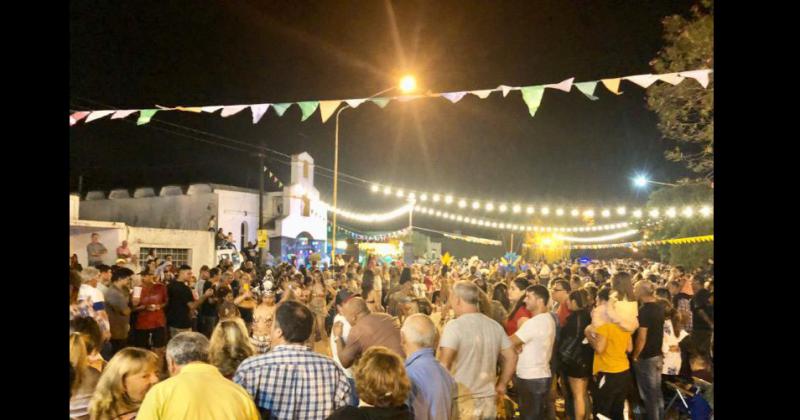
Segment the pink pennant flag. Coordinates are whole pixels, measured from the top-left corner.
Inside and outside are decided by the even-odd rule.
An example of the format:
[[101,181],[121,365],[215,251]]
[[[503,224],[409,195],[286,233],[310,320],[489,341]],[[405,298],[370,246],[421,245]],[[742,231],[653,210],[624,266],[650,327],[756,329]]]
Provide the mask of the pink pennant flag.
[[90,114],[90,112],[86,111],[80,111],[78,112],[74,112],[74,113],[70,115],[70,126],[74,126],[76,123]]
[[503,93],[503,97],[506,97],[512,88],[509,86],[504,85],[500,85],[499,88],[501,88]]
[[330,100],[328,101],[320,101],[319,106],[321,118],[323,123],[325,123],[335,111],[342,102],[338,100]]
[[233,115],[234,115],[239,112],[248,107],[246,106],[248,105],[238,105],[234,106],[227,106],[223,107],[221,115],[223,117],[227,117]]
[[453,103],[457,103],[459,101],[465,96],[467,92],[461,91],[463,92],[454,92],[442,93],[441,96],[449,100]]
[[119,110],[121,111],[116,111],[111,117],[111,119],[118,119],[125,118],[130,115],[139,111],[140,110]]
[[479,90],[468,92],[480,98],[481,99],[486,99],[493,91],[492,89],[489,89],[485,90]]
[[356,108],[361,104],[367,100],[368,99],[349,99],[344,101],[352,108]]
[[222,106],[206,106],[201,108],[202,111],[205,112],[209,113],[213,113],[224,107]]
[[619,91],[619,87],[621,79],[622,78],[615,78],[613,79],[603,79],[601,80],[608,90],[617,95],[621,95],[622,92]]
[[656,75],[650,74],[643,74],[641,75],[637,75],[625,77],[624,79],[628,80],[644,88],[647,88],[658,80],[660,78]]
[[112,114],[116,111],[111,110],[109,111],[94,111],[87,117],[85,122],[87,123],[104,117]]
[[258,104],[250,106],[252,114],[253,120],[253,124],[257,124],[269,108],[269,104]]
[[669,83],[673,85],[676,85],[680,83],[684,80],[684,77],[682,76],[678,73],[668,73],[670,74],[665,74],[659,75],[659,79],[665,82]]
[[574,79],[574,77],[567,79],[557,84],[551,84],[543,86],[546,88],[551,88],[560,90],[566,92],[570,92]]
[[698,81],[704,89],[708,87],[709,81],[709,75],[712,70],[706,69],[704,70],[699,70],[679,73],[679,76],[692,78]]

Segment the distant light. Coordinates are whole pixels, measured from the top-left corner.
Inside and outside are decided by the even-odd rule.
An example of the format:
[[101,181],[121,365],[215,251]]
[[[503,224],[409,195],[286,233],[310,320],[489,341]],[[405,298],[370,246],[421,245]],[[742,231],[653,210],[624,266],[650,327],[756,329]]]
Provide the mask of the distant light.
[[549,208],[545,207],[543,207],[540,212],[544,215],[546,216],[548,215],[550,211]]
[[409,199],[411,200],[415,200],[416,198],[416,194],[413,192],[411,192],[408,196]]
[[571,212],[571,216],[576,217],[578,217],[580,213],[578,209],[573,209]]
[[460,200],[458,204],[459,208],[464,208],[468,205],[467,204],[466,200],[462,200],[464,199]]
[[685,207],[682,213],[684,217],[692,217],[693,215],[693,211],[692,207]]
[[416,79],[411,75],[407,75],[402,77],[399,84],[399,88],[405,93],[410,93],[416,89]]
[[447,204],[451,204],[453,201],[453,197],[449,195],[445,197],[445,203]]
[[507,205],[505,204],[501,204],[499,207],[499,211],[502,213],[506,212],[508,209]]
[[387,186],[388,187],[385,187],[383,191],[385,195],[387,195],[391,194],[391,188]]
[[672,218],[676,217],[677,211],[673,206],[666,211],[666,215],[671,218]]
[[527,215],[528,213],[529,215],[534,213],[534,208],[532,206],[528,206],[530,207],[527,207],[526,211]]
[[647,178],[643,176],[639,175],[634,180],[634,182],[635,186],[640,187],[640,188],[646,186],[648,182]]
[[375,184],[373,184],[371,188],[371,191],[374,192],[378,192],[380,188],[379,185]]
[[516,213],[520,213],[521,211],[521,206],[519,204],[515,204],[512,209],[513,212]]
[[605,209],[601,212],[602,217],[606,218],[610,217],[610,211],[611,210]]
[[423,193],[422,195],[421,193],[420,200],[424,202],[425,201],[427,201],[428,197],[429,196],[425,193]]
[[650,217],[655,218],[659,217],[659,211],[658,209],[654,209],[649,212]]
[[440,195],[438,194],[434,194],[432,198],[433,200],[433,202],[439,202],[440,200]]
[[556,211],[556,215],[559,216],[563,216],[564,214],[564,210],[562,208],[558,208]]
[[398,198],[402,198],[404,196],[404,192],[402,189],[397,191],[396,195]]
[[711,213],[711,208],[708,206],[703,206],[700,211],[701,215],[704,217],[708,217]]
[[585,217],[592,218],[594,217],[594,211],[590,209],[591,210],[587,210],[583,213]]
[[642,216],[642,210],[638,209],[637,209],[633,212],[633,216],[637,218],[641,218]]
[[616,209],[618,215],[622,216],[626,214],[626,208],[624,207],[618,207],[617,210]]
[[485,209],[487,210],[485,211],[490,211],[490,212],[494,210],[494,205],[491,203],[487,203]]
[[472,208],[476,210],[480,208],[480,202],[478,201],[474,201],[472,204]]

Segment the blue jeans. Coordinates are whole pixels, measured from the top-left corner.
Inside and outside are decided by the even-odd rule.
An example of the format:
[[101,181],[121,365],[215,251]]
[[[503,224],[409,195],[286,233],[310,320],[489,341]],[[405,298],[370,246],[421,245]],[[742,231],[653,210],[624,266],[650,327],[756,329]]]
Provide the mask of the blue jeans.
[[659,355],[644,359],[640,359],[633,363],[633,369],[637,382],[639,393],[645,405],[648,420],[662,420],[664,417],[664,407],[663,396],[661,386],[661,375],[663,364],[663,356]]
[[519,402],[520,419],[528,419],[532,420],[545,419],[546,415],[547,402],[550,397],[550,392],[552,377],[533,379],[522,379],[514,374],[513,380],[514,386],[517,390]]
[[354,407],[358,407],[359,405],[359,398],[356,390],[355,381],[353,378],[347,378],[349,383],[350,383],[352,393],[351,394],[351,401],[349,405],[350,405]]

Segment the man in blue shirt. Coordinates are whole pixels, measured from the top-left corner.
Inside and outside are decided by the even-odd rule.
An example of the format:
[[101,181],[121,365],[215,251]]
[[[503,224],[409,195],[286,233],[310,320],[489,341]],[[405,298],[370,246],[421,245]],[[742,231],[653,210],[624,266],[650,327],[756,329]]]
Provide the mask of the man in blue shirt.
[[401,329],[401,344],[407,357],[405,364],[407,374],[412,384],[408,404],[417,420],[449,420],[455,412],[454,407],[457,390],[456,382],[447,370],[435,359],[434,350],[436,343],[436,329],[434,324],[428,316],[423,314],[413,314],[406,319]]

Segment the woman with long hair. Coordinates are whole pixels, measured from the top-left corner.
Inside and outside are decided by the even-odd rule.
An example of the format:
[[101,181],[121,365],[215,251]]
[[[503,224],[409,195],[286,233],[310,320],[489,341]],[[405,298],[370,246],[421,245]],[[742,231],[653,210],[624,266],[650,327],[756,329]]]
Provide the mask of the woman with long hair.
[[381,303],[381,294],[374,287],[374,274],[372,270],[366,270],[363,276],[361,286],[361,294],[371,312],[385,312],[383,305]]
[[[74,328],[74,326],[89,326],[93,324],[95,329],[99,335],[99,327],[94,319],[89,317],[79,317],[70,322],[70,344],[69,348],[70,358],[70,365],[74,371],[75,378],[71,385],[70,394],[70,419],[89,420],[89,404],[101,374],[99,370],[90,365],[89,354],[97,350],[91,333]],[[86,330],[91,328],[81,328]]]
[[311,275],[311,281],[308,287],[311,296],[308,306],[314,315],[314,327],[311,338],[315,348],[321,346],[327,346],[328,340],[328,335],[325,326],[325,322],[333,302],[333,298],[329,304],[327,300],[328,294],[335,296],[336,292],[329,286],[325,284],[323,279],[322,274],[319,270],[314,270]]
[[215,328],[209,342],[209,353],[210,363],[218,368],[221,374],[231,380],[239,365],[247,358],[255,354],[255,348],[251,343],[247,332],[247,328],[241,318],[228,318],[230,319],[221,320]]
[[498,283],[494,285],[492,292],[492,300],[500,303],[505,311],[508,311],[510,308],[510,303],[508,297],[508,287],[503,283]]
[[573,401],[573,420],[588,420],[588,386],[592,373],[594,350],[587,344],[583,344],[585,328],[591,324],[589,300],[588,291],[581,289],[572,291],[569,295],[568,305],[571,312],[568,316],[566,323],[561,332],[558,352],[563,369],[567,377]]
[[261,293],[259,304],[254,311],[253,318],[251,344],[255,347],[256,353],[261,354],[268,352],[270,348],[270,337],[272,325],[274,319],[276,308],[276,296],[273,289],[269,289]]
[[149,389],[158,382],[157,372],[159,360],[156,354],[143,348],[129,347],[121,350],[113,356],[100,378],[90,404],[89,409],[91,420],[127,420],[135,418],[140,405]]
[[510,302],[513,302],[513,309],[509,313],[505,323],[505,330],[509,336],[513,335],[523,323],[533,316],[527,309],[524,302],[525,294],[525,289],[531,285],[526,277],[517,277],[510,282],[508,289],[508,297]]
[[97,322],[92,319],[85,317],[77,317],[70,321],[70,333],[79,333],[84,338],[84,342],[86,346],[88,365],[101,373],[107,363],[100,354],[103,343],[103,338],[102,333]]

